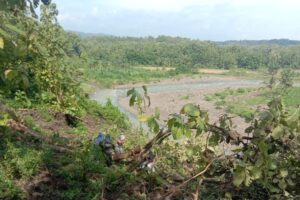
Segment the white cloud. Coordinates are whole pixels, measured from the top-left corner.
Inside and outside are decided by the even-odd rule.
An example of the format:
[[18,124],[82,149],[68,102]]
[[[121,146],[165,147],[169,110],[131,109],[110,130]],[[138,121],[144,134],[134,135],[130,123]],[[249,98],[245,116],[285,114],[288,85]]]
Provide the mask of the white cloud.
[[177,12],[187,7],[200,6],[209,6],[224,5],[224,4],[232,6],[236,8],[247,7],[278,7],[285,9],[298,9],[300,6],[300,1],[294,0],[110,0],[107,4],[121,8],[133,10],[151,11],[168,12]]
[[300,22],[300,0],[195,0],[91,0],[87,1],[77,0],[56,0],[60,12],[59,16],[59,20],[63,26],[69,30],[77,30],[85,32],[96,32],[127,36],[165,35],[182,36],[203,39],[221,40],[230,39],[252,39],[275,38],[284,38],[299,39]]

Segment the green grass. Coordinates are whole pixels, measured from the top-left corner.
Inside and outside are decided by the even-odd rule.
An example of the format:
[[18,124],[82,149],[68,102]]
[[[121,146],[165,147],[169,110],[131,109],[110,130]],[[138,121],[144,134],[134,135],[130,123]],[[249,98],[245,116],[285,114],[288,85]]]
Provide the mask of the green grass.
[[179,98],[182,100],[189,100],[190,99],[190,95],[184,95]]
[[95,89],[95,86],[91,85],[92,84],[82,83],[80,86],[80,87],[83,91],[84,92],[88,94],[89,94],[95,91],[96,87]]
[[[300,105],[300,87],[292,87],[287,94],[283,95],[283,101],[287,107],[295,108],[296,107],[299,105]],[[255,106],[263,104],[266,105],[269,100],[268,93],[267,91],[261,91],[263,92],[259,95],[245,100],[245,104],[249,105],[250,106]]]
[[249,108],[244,104],[240,103],[236,103],[236,102],[234,103],[227,103],[226,106],[225,110],[230,113],[235,114],[239,116],[248,120],[249,119],[251,119],[254,113],[254,110],[250,108]]
[[291,107],[296,107],[300,105],[300,87],[295,87],[291,89],[288,94],[283,97],[283,99],[286,104],[286,106]]
[[[206,95],[204,100],[210,101],[214,101],[217,109],[224,108],[228,112],[237,115],[246,119],[251,119],[258,105],[265,105],[269,102],[270,98],[269,92],[265,89],[266,90],[261,90],[259,95],[255,95],[251,97],[245,99],[241,98],[241,99],[237,98],[237,100],[229,102],[227,98],[232,96],[241,97],[245,94],[250,92],[259,91],[257,88],[240,88],[233,90],[228,88],[224,90],[224,91],[212,94]],[[293,109],[300,105],[300,87],[292,87],[286,95],[283,95],[283,101],[289,110]]]
[[98,69],[100,68],[91,69],[87,69],[85,74],[88,81],[95,81],[106,87],[110,87],[114,85],[130,83],[141,82],[146,82],[152,80],[166,78],[168,78],[176,75],[176,72],[172,71],[158,71],[154,70],[152,71],[139,68],[118,68],[112,67],[114,68],[106,68]]

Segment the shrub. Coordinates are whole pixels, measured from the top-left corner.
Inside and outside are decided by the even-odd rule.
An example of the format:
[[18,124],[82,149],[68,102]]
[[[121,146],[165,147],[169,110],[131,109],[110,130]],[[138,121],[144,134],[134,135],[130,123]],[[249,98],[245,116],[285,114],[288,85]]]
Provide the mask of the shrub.
[[27,148],[25,147],[18,147],[12,143],[8,142],[6,147],[7,147],[6,151],[4,155],[3,163],[2,163],[5,169],[6,169],[7,175],[17,178],[24,179],[30,178],[32,176],[37,172],[41,165],[42,161],[42,153],[36,150]]
[[246,92],[247,91],[243,88],[238,88],[237,91],[238,93],[242,94]]

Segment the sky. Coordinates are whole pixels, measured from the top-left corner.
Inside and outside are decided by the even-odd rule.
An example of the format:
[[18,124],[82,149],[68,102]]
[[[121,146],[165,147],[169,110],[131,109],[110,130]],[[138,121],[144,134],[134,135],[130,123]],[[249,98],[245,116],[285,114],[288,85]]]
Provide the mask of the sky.
[[59,11],[58,21],[67,30],[77,31],[91,33],[99,33],[120,36],[128,36],[141,37],[163,35],[185,37],[194,39],[220,41],[231,40],[241,40],[246,39],[253,40],[283,38],[300,40],[300,0],[52,0],[57,4]]

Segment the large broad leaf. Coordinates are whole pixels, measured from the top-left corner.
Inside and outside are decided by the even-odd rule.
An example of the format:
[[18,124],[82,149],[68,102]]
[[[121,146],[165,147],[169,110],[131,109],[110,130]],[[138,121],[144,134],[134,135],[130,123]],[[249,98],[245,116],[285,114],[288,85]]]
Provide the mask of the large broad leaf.
[[173,138],[176,140],[180,139],[183,135],[183,131],[182,128],[173,127],[172,130],[171,128]]
[[168,128],[171,129],[173,128],[171,127],[179,127],[183,126],[183,120],[181,116],[177,114],[172,114],[171,116],[173,117],[169,119],[167,123],[168,124]]
[[154,117],[150,117],[148,120],[148,127],[155,133],[159,132],[160,128],[158,123]]
[[139,93],[134,89],[136,88],[133,88],[127,91],[127,96],[130,96],[129,104],[131,107],[135,105],[135,103],[138,103],[139,104],[138,100],[139,101],[140,101],[140,97]]
[[4,47],[4,41],[2,37],[0,37],[0,49],[3,49]]

